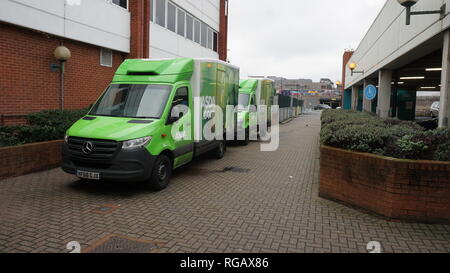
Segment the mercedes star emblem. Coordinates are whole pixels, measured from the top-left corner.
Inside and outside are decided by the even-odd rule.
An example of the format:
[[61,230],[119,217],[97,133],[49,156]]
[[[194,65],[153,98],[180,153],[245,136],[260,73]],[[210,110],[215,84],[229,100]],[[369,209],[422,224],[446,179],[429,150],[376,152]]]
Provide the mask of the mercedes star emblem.
[[93,151],[94,146],[92,142],[87,141],[86,143],[85,141],[82,147],[82,149],[83,153],[87,155],[92,153]]

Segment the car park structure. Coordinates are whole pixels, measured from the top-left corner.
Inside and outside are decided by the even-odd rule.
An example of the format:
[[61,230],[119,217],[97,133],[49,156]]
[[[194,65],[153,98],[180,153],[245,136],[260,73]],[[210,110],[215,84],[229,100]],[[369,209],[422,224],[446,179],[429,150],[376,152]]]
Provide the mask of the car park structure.
[[[382,118],[394,117],[403,120],[415,120],[416,97],[417,91],[440,91],[439,127],[449,126],[450,108],[450,22],[449,12],[450,0],[438,1],[387,1],[376,19],[355,51],[344,53],[344,77],[342,81],[345,85],[343,97],[344,108],[375,113]],[[377,86],[377,96],[371,101],[364,96],[364,90],[370,85]],[[405,23],[405,17],[409,19],[409,25]],[[423,15],[409,17],[419,13]],[[441,10],[446,12],[437,14]]]

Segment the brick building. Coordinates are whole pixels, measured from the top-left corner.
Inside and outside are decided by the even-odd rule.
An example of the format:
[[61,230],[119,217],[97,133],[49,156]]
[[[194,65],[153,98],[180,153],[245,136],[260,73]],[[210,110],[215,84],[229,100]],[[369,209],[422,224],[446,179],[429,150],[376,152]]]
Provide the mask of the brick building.
[[64,83],[64,109],[80,109],[93,103],[110,82],[118,66],[127,58],[164,58],[187,57],[211,58],[227,60],[228,0],[200,0],[196,1],[178,0],[54,0],[43,1],[23,0],[2,0],[0,4],[0,58],[2,62],[0,69],[0,110],[1,126],[23,122],[23,115],[46,109],[61,109],[60,70],[56,68],[59,63],[54,56],[54,49],[62,44],[71,51],[71,59],[65,64]]

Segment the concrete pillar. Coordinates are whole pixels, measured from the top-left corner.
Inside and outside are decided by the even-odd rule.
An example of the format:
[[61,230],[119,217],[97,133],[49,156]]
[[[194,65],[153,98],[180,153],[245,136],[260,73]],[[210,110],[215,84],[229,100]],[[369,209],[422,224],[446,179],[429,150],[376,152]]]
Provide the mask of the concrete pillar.
[[351,103],[352,101],[351,109],[355,111],[357,110],[358,102],[358,91],[359,87],[354,85],[353,87],[352,85],[352,98]]
[[392,74],[393,74],[391,70],[380,70],[379,73],[379,79],[378,98],[377,111],[377,115],[382,118],[388,118],[389,116],[390,107],[391,99],[391,92]]
[[446,30],[444,34],[443,56],[442,65],[441,85],[440,98],[439,121],[439,127],[445,127],[450,126],[449,122],[450,116],[450,30]]
[[[372,108],[372,101],[366,99],[364,95],[363,100],[363,112],[371,112]],[[364,83],[363,90],[365,90],[367,86],[371,84],[370,80],[368,79],[364,79]]]

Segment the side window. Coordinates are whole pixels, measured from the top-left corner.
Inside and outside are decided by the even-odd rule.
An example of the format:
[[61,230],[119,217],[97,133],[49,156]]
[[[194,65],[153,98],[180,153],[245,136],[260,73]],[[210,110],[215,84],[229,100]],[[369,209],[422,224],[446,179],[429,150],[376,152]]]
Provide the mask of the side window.
[[200,27],[201,25],[199,21],[197,20],[195,20],[194,23],[194,40],[195,42],[200,44],[201,37],[200,32],[201,27]]
[[171,108],[171,112],[169,118],[169,123],[173,123],[178,120],[187,115],[189,110],[189,99],[188,88],[186,87],[182,87],[177,90],[177,91],[173,100]]
[[188,88],[186,87],[182,87],[178,89],[175,96],[173,100],[172,106],[174,107],[179,105],[183,105],[189,107],[189,103]]
[[155,5],[155,20],[156,24],[161,25],[159,26],[165,27],[166,9],[166,4],[165,0],[155,0],[154,7]]
[[176,8],[172,3],[168,2],[167,9],[167,28],[172,31],[175,32],[176,32]]
[[182,36],[184,37],[185,35],[185,27],[186,17],[185,12],[179,9],[176,11],[178,12],[177,17],[177,33]]
[[128,9],[128,1],[126,0],[112,0],[112,3],[117,5],[123,8]]

